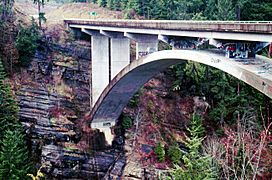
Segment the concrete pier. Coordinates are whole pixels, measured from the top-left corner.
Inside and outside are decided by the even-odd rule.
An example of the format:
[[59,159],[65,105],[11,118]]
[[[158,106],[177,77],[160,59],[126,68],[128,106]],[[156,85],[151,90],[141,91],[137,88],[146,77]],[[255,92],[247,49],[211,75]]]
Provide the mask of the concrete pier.
[[136,59],[138,59],[154,52],[158,51],[158,35],[149,35],[143,34],[129,33],[125,33],[125,36],[136,41]]
[[129,39],[125,38],[111,38],[111,75],[111,79],[112,79],[125,67],[130,63],[130,43]]
[[91,88],[92,98],[92,106],[93,106],[95,102],[96,102],[100,95],[108,84],[109,84],[110,80],[109,69],[109,38],[105,36],[97,35],[92,35],[91,40],[92,53],[91,80],[92,84]]
[[112,79],[125,67],[130,63],[130,41],[126,36],[125,38],[124,33],[108,31],[105,31],[101,30],[100,33],[110,38],[110,78]]

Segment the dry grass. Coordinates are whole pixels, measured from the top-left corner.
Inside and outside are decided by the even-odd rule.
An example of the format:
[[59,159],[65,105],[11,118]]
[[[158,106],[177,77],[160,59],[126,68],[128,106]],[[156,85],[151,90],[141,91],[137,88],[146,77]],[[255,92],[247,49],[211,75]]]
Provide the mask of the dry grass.
[[[98,7],[98,5],[97,4],[85,3],[74,3],[72,4],[66,4],[59,7],[56,10],[52,11],[48,14],[47,13],[48,22],[53,23],[58,21],[62,21],[63,19],[70,18],[74,18],[93,19],[121,19],[123,16],[122,12],[112,11],[109,10],[105,8]],[[90,12],[96,12],[98,16],[92,16],[91,17]]]
[[[47,20],[46,24],[49,26],[53,24],[62,24],[64,19],[71,18],[93,19],[122,19],[123,17],[123,13],[119,11],[112,11],[108,9],[99,7],[97,4],[87,3],[73,3],[60,5],[58,4],[47,3],[42,9],[46,16]],[[37,17],[37,8],[35,4],[28,0],[29,1],[16,2],[15,4],[15,8],[19,15],[29,16],[29,19],[31,19],[31,16]],[[90,12],[96,12],[98,16],[92,16],[91,17]]]

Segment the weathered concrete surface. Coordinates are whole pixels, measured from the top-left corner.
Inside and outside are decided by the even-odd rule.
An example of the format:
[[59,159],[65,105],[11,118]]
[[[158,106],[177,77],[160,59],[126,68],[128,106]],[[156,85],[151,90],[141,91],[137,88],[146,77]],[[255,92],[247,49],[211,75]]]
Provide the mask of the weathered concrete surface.
[[[100,35],[102,35],[106,36],[110,38],[110,79],[112,79],[125,67],[130,63],[130,41],[126,36],[125,38],[124,33],[118,32],[112,32],[100,30]],[[85,32],[87,31],[88,33],[88,30],[82,30]],[[91,35],[90,33],[87,34]]]
[[224,21],[189,21],[167,20],[162,21],[160,20],[107,20],[73,19],[67,19],[63,21],[70,27],[82,29],[83,28],[97,30],[101,30],[119,32],[126,32],[146,34],[151,34],[177,36],[197,37],[201,37],[219,39],[238,40],[255,41],[272,42],[272,22],[239,22],[232,21],[228,22]]
[[130,43],[129,39],[125,38],[111,38],[111,44],[110,42],[111,48],[111,67],[110,65],[111,71],[110,70],[111,75],[111,79],[112,79],[125,67],[130,63]]
[[111,82],[104,91],[92,110],[91,119],[91,126],[95,128],[103,128],[107,127],[109,128],[115,124],[124,107],[136,91],[146,82],[152,77],[159,72],[172,65],[183,62],[185,60],[193,61],[208,65],[219,69],[245,82],[271,98],[272,98],[272,71],[269,69],[265,71],[261,70],[264,65],[268,67],[272,66],[272,65],[268,58],[259,56],[255,59],[249,60],[257,63],[253,63],[249,64],[241,62],[236,62],[235,60],[224,57],[224,54],[218,53],[218,51],[183,50],[171,50],[167,51],[160,51],[149,55],[145,57],[132,62],[132,63],[120,72]]
[[92,105],[96,102],[104,88],[107,86],[110,80],[109,77],[109,38],[105,36],[92,36],[91,42],[92,44],[92,54],[91,79],[92,89],[91,87],[92,99]]
[[124,33],[125,36],[136,41],[136,59],[138,59],[154,52],[158,51],[158,36],[156,35],[137,34],[132,33]]

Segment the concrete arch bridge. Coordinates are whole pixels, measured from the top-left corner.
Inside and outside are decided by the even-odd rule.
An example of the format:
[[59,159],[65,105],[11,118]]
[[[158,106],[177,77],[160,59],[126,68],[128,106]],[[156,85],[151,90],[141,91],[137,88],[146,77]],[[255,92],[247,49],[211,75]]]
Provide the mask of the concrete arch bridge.
[[[268,45],[272,42],[272,23],[268,22],[227,22],[157,21],[98,20],[77,20],[73,19],[64,21],[75,33],[84,33],[91,36],[92,50],[92,70],[91,74],[92,86],[91,91],[92,95],[91,104],[92,108],[90,121],[93,128],[98,128],[106,134],[106,139],[110,142],[113,137],[111,134],[111,127],[114,126],[123,109],[134,94],[146,82],[158,73],[170,66],[185,61],[193,61],[217,68],[243,81],[271,98],[272,98],[272,66],[271,59],[261,56],[256,55],[256,52]],[[159,39],[171,45],[174,49],[178,43],[180,50],[167,50],[157,52]],[[195,48],[206,42],[222,49],[220,50],[195,50]],[[136,41],[136,60],[130,62],[130,40]],[[226,53],[242,54],[238,59],[226,57]],[[226,49],[234,45],[237,49]],[[252,54],[250,58],[248,54]]]

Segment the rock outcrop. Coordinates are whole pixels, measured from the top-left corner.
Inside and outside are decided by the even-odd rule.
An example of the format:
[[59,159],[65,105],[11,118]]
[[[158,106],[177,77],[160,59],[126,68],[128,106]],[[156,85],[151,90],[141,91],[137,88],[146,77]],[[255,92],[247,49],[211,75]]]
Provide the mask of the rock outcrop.
[[[37,88],[33,89],[28,87],[23,87],[17,94],[20,109],[19,114],[20,120],[27,130],[28,135],[31,137],[33,144],[37,144],[36,141],[40,141],[40,139],[51,143],[56,142],[66,142],[71,140],[76,141],[80,137],[80,133],[77,129],[75,125],[71,120],[76,117],[71,114],[71,115],[64,116],[64,114],[58,114],[56,117],[54,110],[58,110],[59,102],[66,102],[67,101],[66,97],[59,96],[57,93],[51,93],[47,90],[43,88]],[[65,106],[65,103],[61,104]],[[70,117],[70,121],[68,118]]]
[[[41,158],[42,156],[43,171],[50,175],[51,177],[58,178],[94,179],[101,179],[105,177],[111,167],[114,165],[114,168],[118,164],[120,165],[119,161],[116,161],[119,163],[115,163],[117,156],[119,158],[118,153],[112,152],[98,152],[91,155],[81,151],[82,150],[76,149],[62,148],[58,146],[52,145],[43,146]],[[113,172],[119,173],[117,169]],[[112,177],[109,174],[108,177]]]

